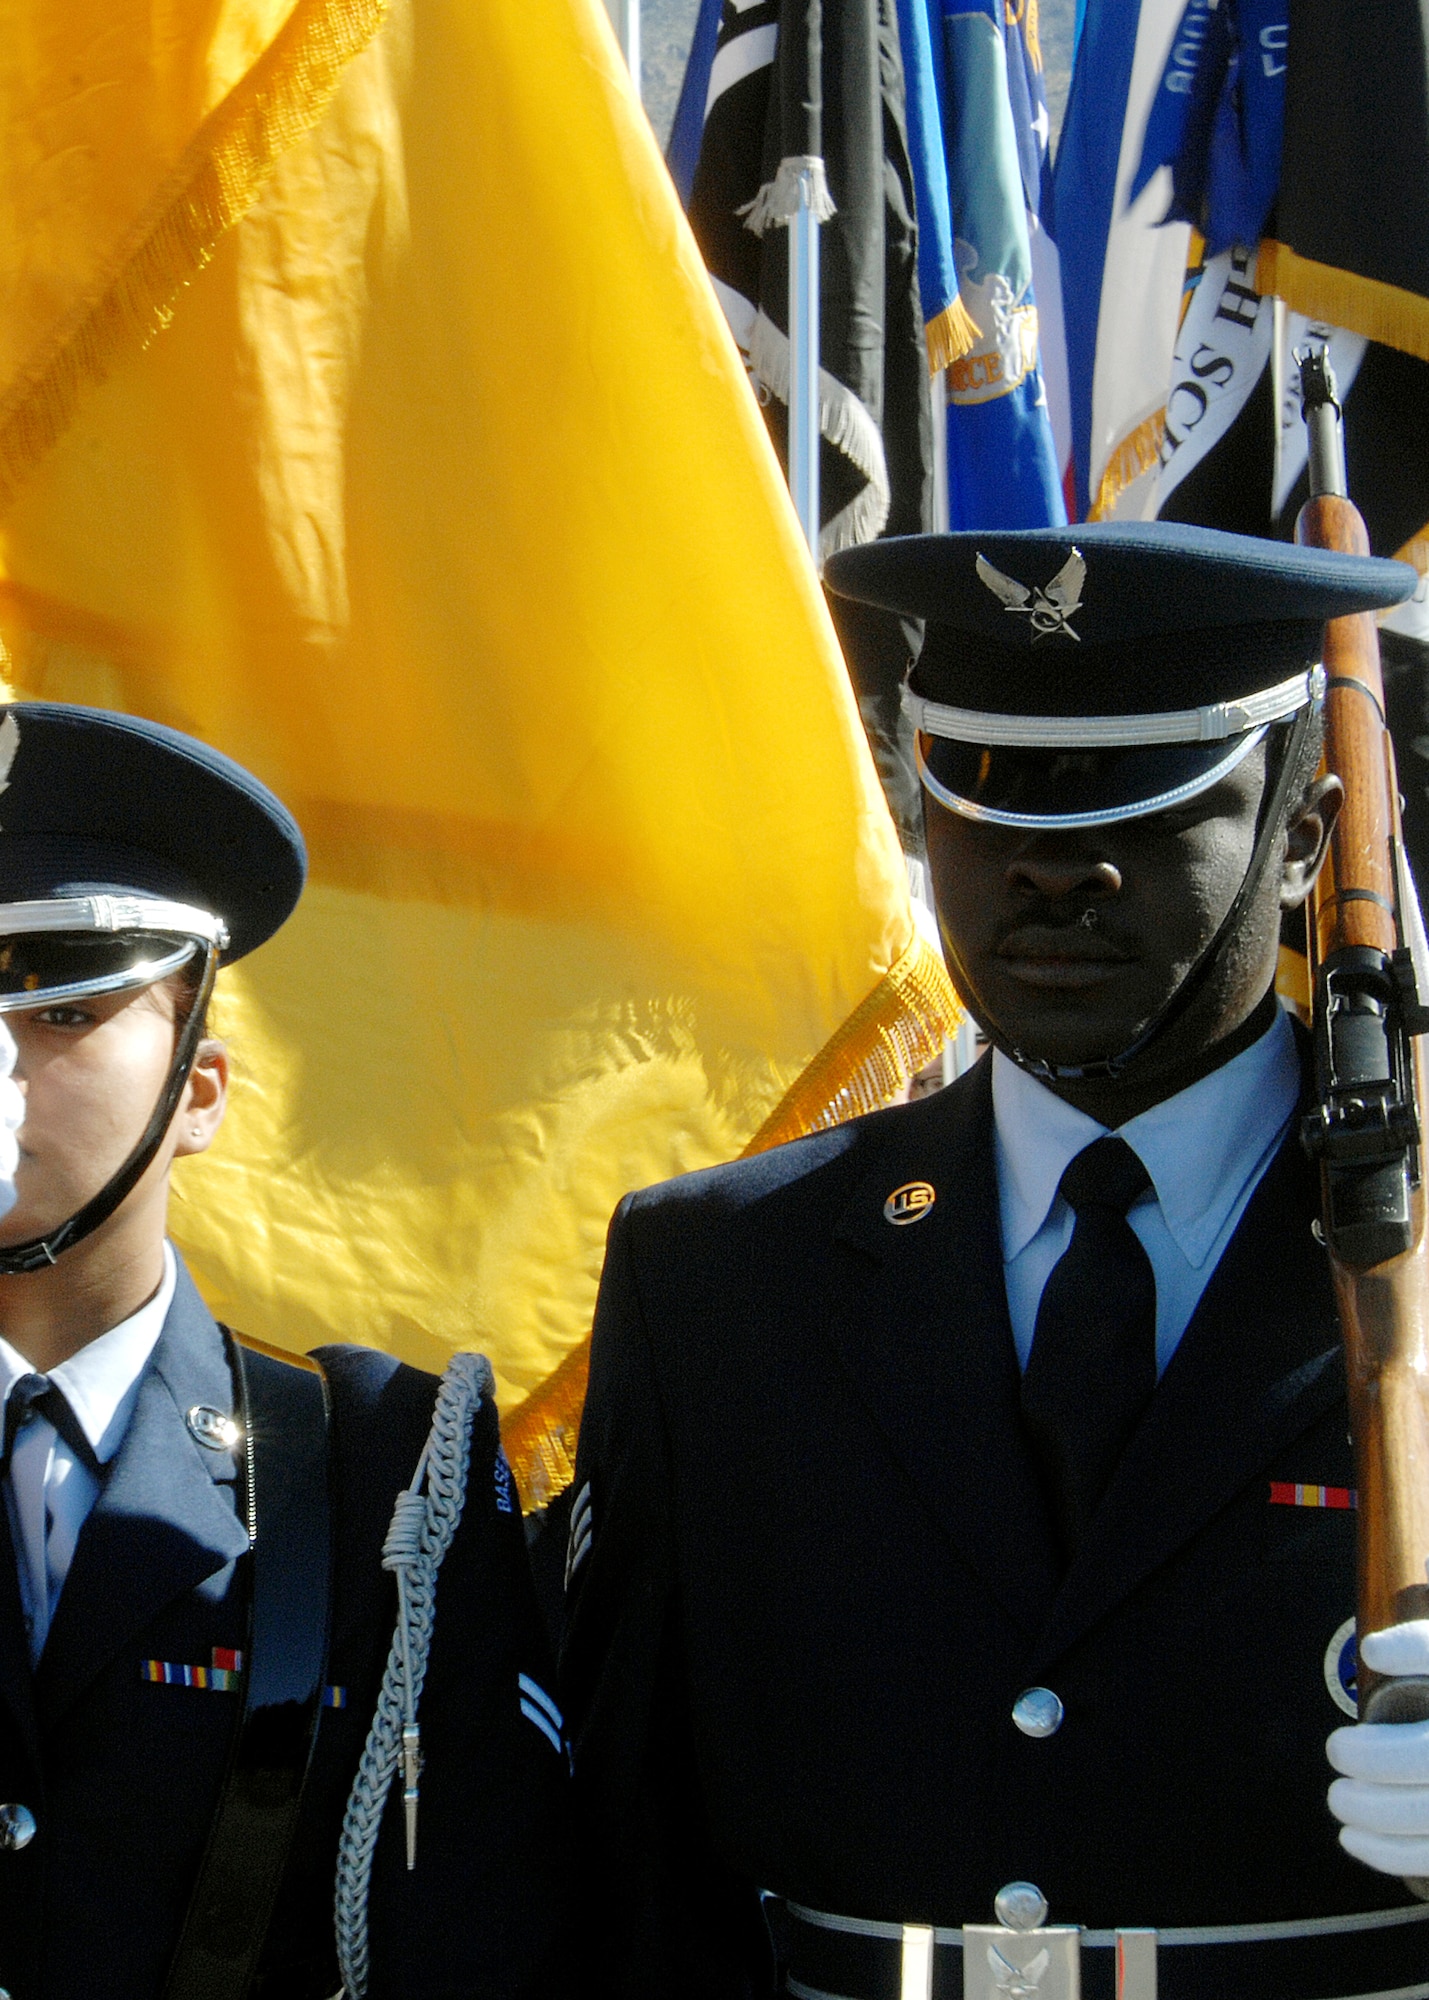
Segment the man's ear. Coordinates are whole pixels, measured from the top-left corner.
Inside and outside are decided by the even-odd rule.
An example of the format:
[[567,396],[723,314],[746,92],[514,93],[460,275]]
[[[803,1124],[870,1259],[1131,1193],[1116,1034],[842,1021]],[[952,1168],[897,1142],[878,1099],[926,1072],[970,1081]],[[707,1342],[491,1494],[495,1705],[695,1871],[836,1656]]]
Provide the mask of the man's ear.
[[1280,900],[1282,909],[1294,909],[1303,905],[1325,861],[1331,833],[1344,799],[1344,787],[1338,776],[1328,772],[1316,780],[1307,792],[1299,808],[1287,823]]

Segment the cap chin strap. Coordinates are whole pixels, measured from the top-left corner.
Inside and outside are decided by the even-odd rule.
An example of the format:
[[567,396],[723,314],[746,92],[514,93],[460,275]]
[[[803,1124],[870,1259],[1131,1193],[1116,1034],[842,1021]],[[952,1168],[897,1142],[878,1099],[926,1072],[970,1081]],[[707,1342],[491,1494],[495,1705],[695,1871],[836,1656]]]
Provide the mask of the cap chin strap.
[[52,1266],[62,1254],[103,1224],[126,1198],[152,1162],[167,1131],[193,1067],[202,1036],[205,1011],[212,992],[219,959],[218,947],[211,941],[205,945],[205,965],[200,985],[176,1044],[169,1075],[145,1129],[131,1154],[99,1192],[66,1221],[44,1236],[0,1250],[0,1276],[23,1274]]
[[1117,1055],[1079,1065],[1059,1065],[1030,1056],[1009,1043],[1005,1053],[1024,1071],[1045,1082],[1115,1080],[1184,1014],[1205,984],[1227,939],[1231,936],[1258,889],[1275,842],[1288,799],[1289,787],[1319,704],[1312,702],[1297,712],[1274,783],[1263,799],[1256,841],[1244,877],[1220,925],[1179,986],[1133,1041]]

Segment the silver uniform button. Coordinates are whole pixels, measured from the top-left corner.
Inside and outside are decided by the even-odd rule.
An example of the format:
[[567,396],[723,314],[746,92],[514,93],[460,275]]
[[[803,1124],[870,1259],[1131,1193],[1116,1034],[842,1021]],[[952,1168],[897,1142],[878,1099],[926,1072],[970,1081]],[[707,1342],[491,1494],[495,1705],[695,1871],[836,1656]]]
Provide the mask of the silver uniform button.
[[1012,1709],[1012,1720],[1019,1731],[1030,1738],[1041,1739],[1050,1737],[1058,1731],[1064,1718],[1064,1705],[1054,1691],[1044,1687],[1032,1687],[1019,1696]]
[[1007,1929],[1024,1932],[1040,1928],[1048,1913],[1048,1904],[1041,1891],[1033,1884],[1025,1882],[1014,1882],[1006,1885],[998,1892],[994,1900],[994,1913],[999,1923]]
[[37,1829],[35,1817],[27,1806],[16,1803],[0,1803],[0,1851],[16,1851],[27,1847],[35,1836]]

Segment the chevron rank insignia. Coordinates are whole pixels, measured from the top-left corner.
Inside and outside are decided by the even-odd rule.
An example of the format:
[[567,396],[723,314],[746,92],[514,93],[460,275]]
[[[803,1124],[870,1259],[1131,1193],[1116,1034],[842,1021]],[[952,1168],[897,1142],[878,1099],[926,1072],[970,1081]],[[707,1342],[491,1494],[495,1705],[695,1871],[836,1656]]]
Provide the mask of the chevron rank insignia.
[[565,1573],[565,1588],[569,1588],[574,1577],[590,1549],[593,1527],[590,1482],[586,1481],[576,1495],[571,1514]]
[[518,1676],[519,1705],[522,1715],[536,1727],[559,1754],[563,1752],[563,1718],[560,1710],[548,1693],[530,1676],[521,1671]]

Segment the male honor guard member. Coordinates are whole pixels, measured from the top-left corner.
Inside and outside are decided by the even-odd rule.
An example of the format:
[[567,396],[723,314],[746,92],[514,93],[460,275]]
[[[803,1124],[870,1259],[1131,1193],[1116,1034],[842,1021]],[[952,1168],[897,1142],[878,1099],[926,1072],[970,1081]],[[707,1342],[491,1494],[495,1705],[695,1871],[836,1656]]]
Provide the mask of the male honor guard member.
[[[611,1226],[576,1477],[564,1670],[580,1808],[591,1830],[606,1993],[863,1999],[1303,2000],[1429,1995],[1429,1911],[1399,1879],[1429,1819],[1429,1759],[1415,1727],[1353,1727],[1354,1500],[1340,1336],[1298,1123],[1305,1050],[1273,991],[1281,915],[1308,895],[1341,793],[1319,776],[1322,621],[1401,600],[1414,581],[1403,567],[1162,524],[878,542],[829,562],[835,590],[927,622],[909,689],[939,925],[953,975],[993,1050],[944,1092],[626,1199]],[[1353,1779],[1327,1806],[1327,1740]]]
[[295,822],[263,785],[206,746],[144,721],[81,709],[15,703],[0,718],[0,1039],[15,1067],[4,1133],[23,1115],[10,1209],[0,1229],[0,1987],[7,2000],[291,2000],[548,1996],[561,1993],[566,1757],[484,1361],[460,1356],[442,1384],[374,1352],[332,1346],[305,1364],[257,1349],[214,1323],[164,1232],[171,1161],[207,1147],[223,1114],[227,1056],[204,1020],[216,970],[270,939],[299,899],[306,861]]

